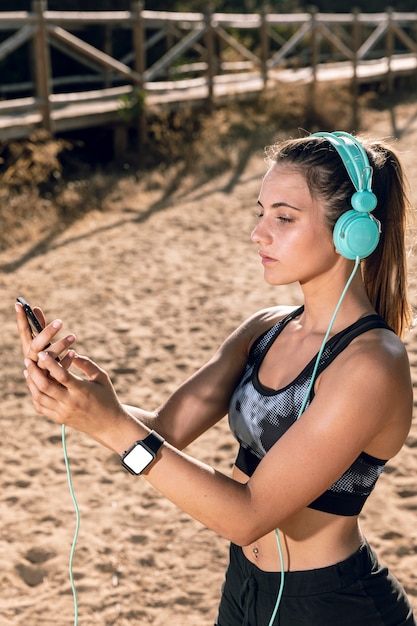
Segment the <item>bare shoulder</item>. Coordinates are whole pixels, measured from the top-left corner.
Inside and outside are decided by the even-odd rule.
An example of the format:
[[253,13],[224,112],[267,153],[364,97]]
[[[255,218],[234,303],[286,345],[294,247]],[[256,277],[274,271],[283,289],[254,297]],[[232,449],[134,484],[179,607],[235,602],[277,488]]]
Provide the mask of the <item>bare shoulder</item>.
[[347,354],[351,359],[355,359],[357,366],[362,368],[369,367],[379,375],[393,377],[397,373],[401,375],[406,374],[405,378],[408,385],[410,378],[410,369],[407,351],[404,344],[395,333],[387,329],[379,328],[364,333],[355,339],[351,345],[351,349]]
[[333,365],[324,374],[319,386],[323,385],[322,391],[331,389],[343,398],[349,407],[350,417],[356,412],[359,422],[366,416],[366,422],[373,434],[366,449],[368,453],[380,458],[388,458],[396,454],[401,447],[408,433],[411,424],[413,405],[413,392],[410,368],[407,352],[404,344],[392,331],[385,329],[373,329],[355,338],[347,348],[338,356]]
[[404,397],[404,393],[408,392],[408,396],[412,388],[410,369],[407,351],[403,343],[394,332],[383,328],[377,328],[367,332],[354,339],[348,348],[342,354],[340,364],[344,371],[355,380],[361,379],[381,395],[392,394],[396,397],[400,396]]
[[259,335],[268,330],[278,322],[301,307],[295,306],[289,306],[281,305],[279,306],[269,307],[258,311],[248,318],[237,331],[239,333],[244,333],[249,339],[249,344],[251,344]]
[[299,306],[280,305],[278,306],[268,307],[260,310],[250,317],[249,320],[257,320],[262,323],[266,324],[269,327],[276,323],[291,313],[299,309],[301,307]]
[[239,362],[245,364],[251,348],[256,339],[284,317],[299,307],[284,306],[268,307],[253,314],[248,318],[229,335],[219,348],[212,360],[219,360],[232,359],[235,363]]

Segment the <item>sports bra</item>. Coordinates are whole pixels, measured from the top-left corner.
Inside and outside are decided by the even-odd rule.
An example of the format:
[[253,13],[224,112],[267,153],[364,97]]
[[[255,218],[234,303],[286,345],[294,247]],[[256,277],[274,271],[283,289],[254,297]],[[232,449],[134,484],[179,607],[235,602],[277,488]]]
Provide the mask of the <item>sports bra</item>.
[[[231,398],[229,409],[229,422],[232,433],[240,445],[235,465],[248,476],[252,475],[261,460],[269,450],[296,421],[312,377],[317,355],[308,363],[302,371],[291,383],[279,390],[275,390],[265,387],[260,383],[258,374],[261,363],[272,344],[288,323],[302,313],[304,307],[299,307],[262,334],[251,347],[244,373]],[[357,515],[361,511],[377,480],[383,471],[387,460],[382,460],[362,452],[345,473],[326,491],[308,506],[312,509],[345,516]],[[332,337],[326,343],[318,364],[316,377],[347,347],[352,340],[368,330],[379,328],[391,329],[379,315],[373,314],[360,319]],[[314,398],[314,386],[313,384],[307,401],[306,408]]]

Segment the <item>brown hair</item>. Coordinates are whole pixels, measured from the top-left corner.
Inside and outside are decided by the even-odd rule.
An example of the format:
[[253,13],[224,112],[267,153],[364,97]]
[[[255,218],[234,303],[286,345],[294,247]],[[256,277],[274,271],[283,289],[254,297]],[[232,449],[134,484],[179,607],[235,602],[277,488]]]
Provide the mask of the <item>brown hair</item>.
[[[373,179],[372,188],[379,202],[372,215],[381,222],[381,238],[375,251],[361,263],[362,274],[368,298],[375,309],[401,338],[412,323],[412,314],[407,291],[406,234],[410,204],[408,197],[408,187],[403,168],[397,155],[392,148],[382,141],[372,141],[361,139],[361,144],[365,150],[373,170]],[[290,162],[305,176],[312,197],[322,200],[326,208],[326,219],[331,231],[340,215],[352,208],[350,201],[355,189],[343,164],[341,158],[333,146],[326,138],[312,136],[304,138],[290,139],[266,148],[268,164]]]

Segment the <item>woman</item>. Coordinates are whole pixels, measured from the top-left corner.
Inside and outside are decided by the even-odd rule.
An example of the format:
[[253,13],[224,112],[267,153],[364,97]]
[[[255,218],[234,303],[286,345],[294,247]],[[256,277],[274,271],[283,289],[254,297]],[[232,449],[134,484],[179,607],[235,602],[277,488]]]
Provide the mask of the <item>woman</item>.
[[[121,404],[106,373],[90,360],[68,349],[75,339],[73,335],[54,340],[63,323],[55,320],[33,340],[21,306],[15,306],[25,359],[25,375],[37,412],[84,432],[121,456],[128,471],[140,474],[182,510],[231,541],[230,559],[217,618],[217,626],[278,624],[282,626],[395,625],[416,623],[402,587],[386,569],[381,567],[359,528],[358,516],[387,461],[399,452],[409,431],[412,414],[412,389],[407,354],[400,339],[412,320],[406,294],[405,228],[408,205],[403,172],[397,156],[385,144],[359,141],[346,133],[319,134],[274,145],[258,201],[261,212],[251,238],[258,247],[266,281],[274,286],[299,282],[304,296],[303,306],[296,308],[278,306],[259,311],[232,333],[211,360],[186,382],[158,410],[151,412]],[[240,447],[231,478],[180,451],[227,414]],[[82,371],[83,378],[67,371],[71,363]],[[37,308],[37,313],[44,326],[43,313]]]

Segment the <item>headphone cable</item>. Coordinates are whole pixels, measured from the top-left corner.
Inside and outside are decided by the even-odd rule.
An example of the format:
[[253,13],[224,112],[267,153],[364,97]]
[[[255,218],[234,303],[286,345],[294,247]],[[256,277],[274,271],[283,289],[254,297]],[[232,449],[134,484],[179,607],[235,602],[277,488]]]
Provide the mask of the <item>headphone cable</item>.
[[72,590],[74,605],[74,626],[78,626],[78,606],[77,595],[73,573],[73,561],[80,525],[80,514],[78,505],[72,484],[71,473],[67,451],[66,440],[65,426],[63,423],[61,431],[63,454],[66,468],[69,491],[73,502],[76,515],[76,524],[69,559],[69,577]]
[[[361,258],[357,255],[355,262],[354,268],[343,290],[335,309],[315,361],[315,365],[312,374],[303,402],[297,417],[298,420],[304,411],[315,380],[320,360],[338,312],[346,294],[360,265]],[[275,618],[279,609],[284,587],[285,577],[283,553],[278,529],[275,529],[275,534],[280,561],[280,584],[277,598],[272,615],[268,624],[268,626],[273,626]]]

